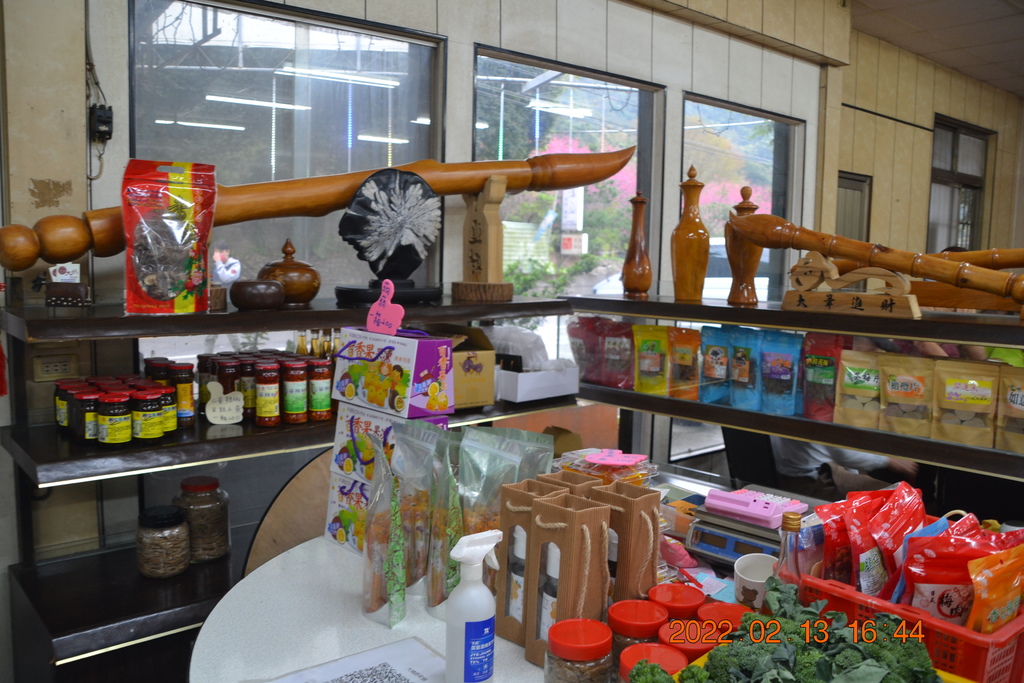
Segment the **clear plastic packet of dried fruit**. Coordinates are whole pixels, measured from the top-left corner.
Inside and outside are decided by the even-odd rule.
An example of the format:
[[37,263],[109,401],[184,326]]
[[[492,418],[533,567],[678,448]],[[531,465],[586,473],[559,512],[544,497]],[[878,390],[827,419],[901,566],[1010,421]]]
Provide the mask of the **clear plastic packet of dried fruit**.
[[208,311],[207,244],[213,224],[216,189],[214,165],[132,159],[127,166],[122,183],[122,211],[126,242],[126,314],[182,314]]
[[363,579],[363,611],[370,620],[392,627],[404,619],[406,611],[405,545],[402,526],[399,485],[386,458],[381,458],[375,467],[370,500],[367,510]]

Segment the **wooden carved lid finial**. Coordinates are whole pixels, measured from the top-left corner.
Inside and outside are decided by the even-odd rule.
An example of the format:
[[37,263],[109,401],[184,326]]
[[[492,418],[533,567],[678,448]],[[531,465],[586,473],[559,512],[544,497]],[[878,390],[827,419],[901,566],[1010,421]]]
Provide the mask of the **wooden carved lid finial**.
[[697,175],[697,171],[693,165],[691,165],[687,172],[687,180],[680,184],[681,187],[694,186],[701,188],[705,185],[696,179]]
[[743,186],[740,191],[742,201],[733,207],[738,216],[753,214],[760,207],[749,200],[752,194],[752,188],[748,186]]
[[631,204],[635,207],[639,204],[646,204],[647,200],[642,194],[643,193],[638,191],[634,197],[630,199]]

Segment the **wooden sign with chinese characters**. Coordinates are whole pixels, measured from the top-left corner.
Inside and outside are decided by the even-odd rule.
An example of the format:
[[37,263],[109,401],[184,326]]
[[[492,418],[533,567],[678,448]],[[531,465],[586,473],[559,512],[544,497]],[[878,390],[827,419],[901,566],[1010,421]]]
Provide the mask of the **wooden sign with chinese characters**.
[[452,282],[452,295],[455,300],[497,302],[512,301],[513,284],[503,282],[503,228],[499,213],[500,205],[505,196],[507,177],[502,175],[494,175],[489,177],[480,193],[463,195],[467,210],[463,233],[463,282]]
[[[881,317],[919,319],[921,313],[915,296],[908,294],[910,285],[905,275],[877,267],[861,268],[850,272],[840,277],[836,266],[819,252],[809,252],[791,271],[790,282],[793,289],[785,293],[781,309],[792,311],[807,311]],[[880,278],[887,284],[878,292],[841,291],[839,289],[871,278]],[[830,289],[815,291],[821,284]]]

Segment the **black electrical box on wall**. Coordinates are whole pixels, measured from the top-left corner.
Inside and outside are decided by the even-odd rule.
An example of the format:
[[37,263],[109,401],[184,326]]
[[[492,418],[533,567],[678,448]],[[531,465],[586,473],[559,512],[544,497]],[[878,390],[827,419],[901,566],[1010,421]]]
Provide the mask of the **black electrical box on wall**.
[[89,128],[91,141],[100,142],[104,142],[110,140],[112,136],[113,117],[112,106],[92,104],[89,110]]

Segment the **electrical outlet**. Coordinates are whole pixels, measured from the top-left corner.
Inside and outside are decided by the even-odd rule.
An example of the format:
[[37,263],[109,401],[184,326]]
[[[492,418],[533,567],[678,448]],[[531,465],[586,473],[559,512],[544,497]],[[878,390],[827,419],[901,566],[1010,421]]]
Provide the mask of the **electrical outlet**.
[[62,378],[79,377],[78,358],[74,355],[50,355],[33,357],[33,379],[37,382],[51,381]]

